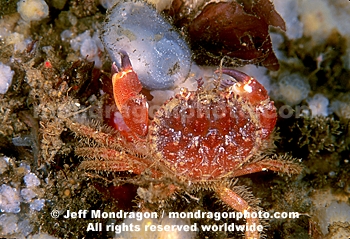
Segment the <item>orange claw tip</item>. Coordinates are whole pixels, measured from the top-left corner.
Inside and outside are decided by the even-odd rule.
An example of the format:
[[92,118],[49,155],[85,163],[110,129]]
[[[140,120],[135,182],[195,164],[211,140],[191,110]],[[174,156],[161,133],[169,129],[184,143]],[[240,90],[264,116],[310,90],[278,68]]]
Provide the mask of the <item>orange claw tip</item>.
[[111,72],[112,76],[115,74],[121,72],[119,71],[123,71],[127,70],[132,69],[132,66],[128,55],[124,50],[120,50],[119,53],[121,57],[121,70],[119,70],[117,65],[114,61],[111,68]]
[[122,70],[128,69],[132,69],[132,67],[129,56],[128,55],[126,52],[127,51],[121,50],[120,49],[119,53],[121,57],[121,66]]

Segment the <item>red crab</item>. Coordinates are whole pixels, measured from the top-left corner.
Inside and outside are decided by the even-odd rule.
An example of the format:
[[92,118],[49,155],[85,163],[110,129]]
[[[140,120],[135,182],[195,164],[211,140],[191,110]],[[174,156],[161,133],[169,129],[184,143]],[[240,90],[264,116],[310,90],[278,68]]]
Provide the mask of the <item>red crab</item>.
[[[95,142],[94,147],[80,147],[75,150],[76,154],[93,160],[83,161],[79,167],[85,170],[108,171],[117,172],[126,171],[150,177],[160,183],[153,187],[161,187],[168,190],[161,195],[168,198],[172,193],[181,191],[190,192],[202,187],[207,190],[213,190],[218,198],[234,209],[240,212],[252,212],[257,209],[250,206],[242,194],[233,190],[229,183],[232,178],[257,172],[269,170],[290,174],[300,173],[302,167],[290,160],[282,160],[283,157],[273,159],[267,155],[271,155],[272,135],[277,118],[276,109],[263,86],[256,80],[241,72],[230,69],[223,69],[218,71],[234,78],[234,83],[225,87],[218,85],[209,90],[205,90],[200,87],[195,91],[190,91],[185,88],[177,95],[166,102],[156,113],[153,119],[149,121],[148,112],[148,105],[145,97],[140,94],[142,86],[136,74],[133,70],[128,56],[125,52],[121,52],[122,62],[120,72],[114,64],[112,78],[115,102],[127,126],[121,129],[121,133],[128,136],[128,141],[119,133],[103,132],[102,128],[85,126],[73,122],[69,127],[77,134],[85,138],[92,138],[87,141],[91,146],[91,139]],[[259,238],[261,234],[257,231],[246,231],[245,238]],[[248,225],[259,224],[259,218],[246,218]]]

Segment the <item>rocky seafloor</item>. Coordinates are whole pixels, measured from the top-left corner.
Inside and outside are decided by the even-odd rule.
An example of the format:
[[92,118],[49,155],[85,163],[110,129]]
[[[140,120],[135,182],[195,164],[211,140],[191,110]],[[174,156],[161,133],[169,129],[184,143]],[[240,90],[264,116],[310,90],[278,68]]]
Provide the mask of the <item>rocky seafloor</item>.
[[[113,2],[88,0],[44,1],[11,1],[0,0],[0,201],[0,237],[15,238],[242,238],[242,233],[215,231],[190,233],[178,232],[173,233],[147,232],[132,233],[125,231],[118,235],[113,231],[86,229],[97,224],[107,225],[138,224],[138,220],[101,218],[63,218],[67,211],[76,212],[80,210],[100,210],[105,212],[138,211],[140,202],[137,186],[127,184],[117,189],[117,197],[110,188],[98,183],[105,179],[93,177],[77,168],[82,160],[74,154],[74,149],[80,145],[69,127],[71,120],[82,122],[95,121],[109,124],[113,115],[113,101],[110,78],[111,61],[99,38],[106,12]],[[256,198],[260,199],[260,207],[269,212],[299,212],[300,216],[296,219],[270,219],[265,224],[264,234],[266,238],[350,238],[350,41],[350,2],[339,0],[274,0],[274,5],[286,23],[287,31],[270,28],[273,47],[280,64],[279,71],[270,71],[263,67],[241,64],[239,69],[253,76],[264,84],[278,110],[276,149],[278,155],[287,154],[297,159],[305,167],[300,175],[287,176],[269,172],[263,172],[240,177],[235,185],[248,187]],[[193,195],[179,194],[160,204],[167,211],[193,212],[197,211],[230,212],[210,191],[196,191]],[[217,220],[202,218],[167,221],[143,220],[143,224],[218,224],[245,223],[231,218]],[[153,89],[143,91],[150,101],[150,106],[155,105],[177,92],[180,85],[176,85],[167,89]],[[194,78],[181,83],[181,86],[193,86]],[[211,73],[220,67],[201,66]],[[157,203],[152,203],[150,210],[159,210]],[[162,8],[161,1],[156,3],[158,8]],[[120,173],[120,177],[131,176]]]

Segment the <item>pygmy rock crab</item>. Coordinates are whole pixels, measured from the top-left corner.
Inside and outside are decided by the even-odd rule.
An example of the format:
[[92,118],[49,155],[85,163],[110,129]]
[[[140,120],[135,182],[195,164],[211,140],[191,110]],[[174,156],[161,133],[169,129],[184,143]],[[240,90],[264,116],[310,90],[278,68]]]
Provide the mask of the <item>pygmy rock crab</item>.
[[[190,91],[184,87],[175,97],[169,99],[157,112],[151,121],[148,115],[148,106],[146,98],[140,93],[142,86],[133,68],[126,52],[121,51],[122,66],[119,70],[115,65],[112,67],[113,77],[112,77],[115,102],[127,126],[120,128],[118,132],[103,132],[92,127],[71,123],[69,127],[79,136],[86,139],[86,147],[77,147],[74,153],[87,159],[81,163],[80,168],[86,170],[117,172],[125,171],[140,175],[140,178],[152,178],[152,187],[162,187],[163,197],[168,197],[176,192],[191,192],[198,189],[212,190],[219,199],[235,210],[241,212],[254,212],[256,208],[250,205],[248,200],[230,184],[230,179],[257,172],[270,170],[289,174],[298,174],[302,170],[301,166],[291,160],[283,160],[283,157],[271,157],[273,145],[272,135],[276,122],[277,115],[274,103],[270,100],[266,90],[257,80],[241,72],[231,69],[222,69],[217,72],[233,77],[234,82],[229,84],[218,84],[212,89],[206,90],[199,84],[197,91]],[[260,233],[256,231],[245,231],[246,238],[260,238]],[[248,224],[259,224],[259,218],[246,218]],[[136,181],[130,181],[137,185]]]

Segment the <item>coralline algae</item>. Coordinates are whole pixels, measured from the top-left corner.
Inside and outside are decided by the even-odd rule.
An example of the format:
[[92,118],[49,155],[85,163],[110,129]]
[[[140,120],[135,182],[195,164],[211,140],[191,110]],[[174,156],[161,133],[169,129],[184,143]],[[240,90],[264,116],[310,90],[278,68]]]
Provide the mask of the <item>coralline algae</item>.
[[133,67],[144,87],[152,90],[172,88],[176,80],[183,80],[188,76],[191,66],[191,53],[186,43],[172,25],[157,12],[155,8],[148,4],[140,1],[132,1],[128,2],[121,2],[115,5],[110,11],[103,27],[102,40],[112,60],[120,67],[120,57],[118,53],[121,49],[125,51],[129,54]]

